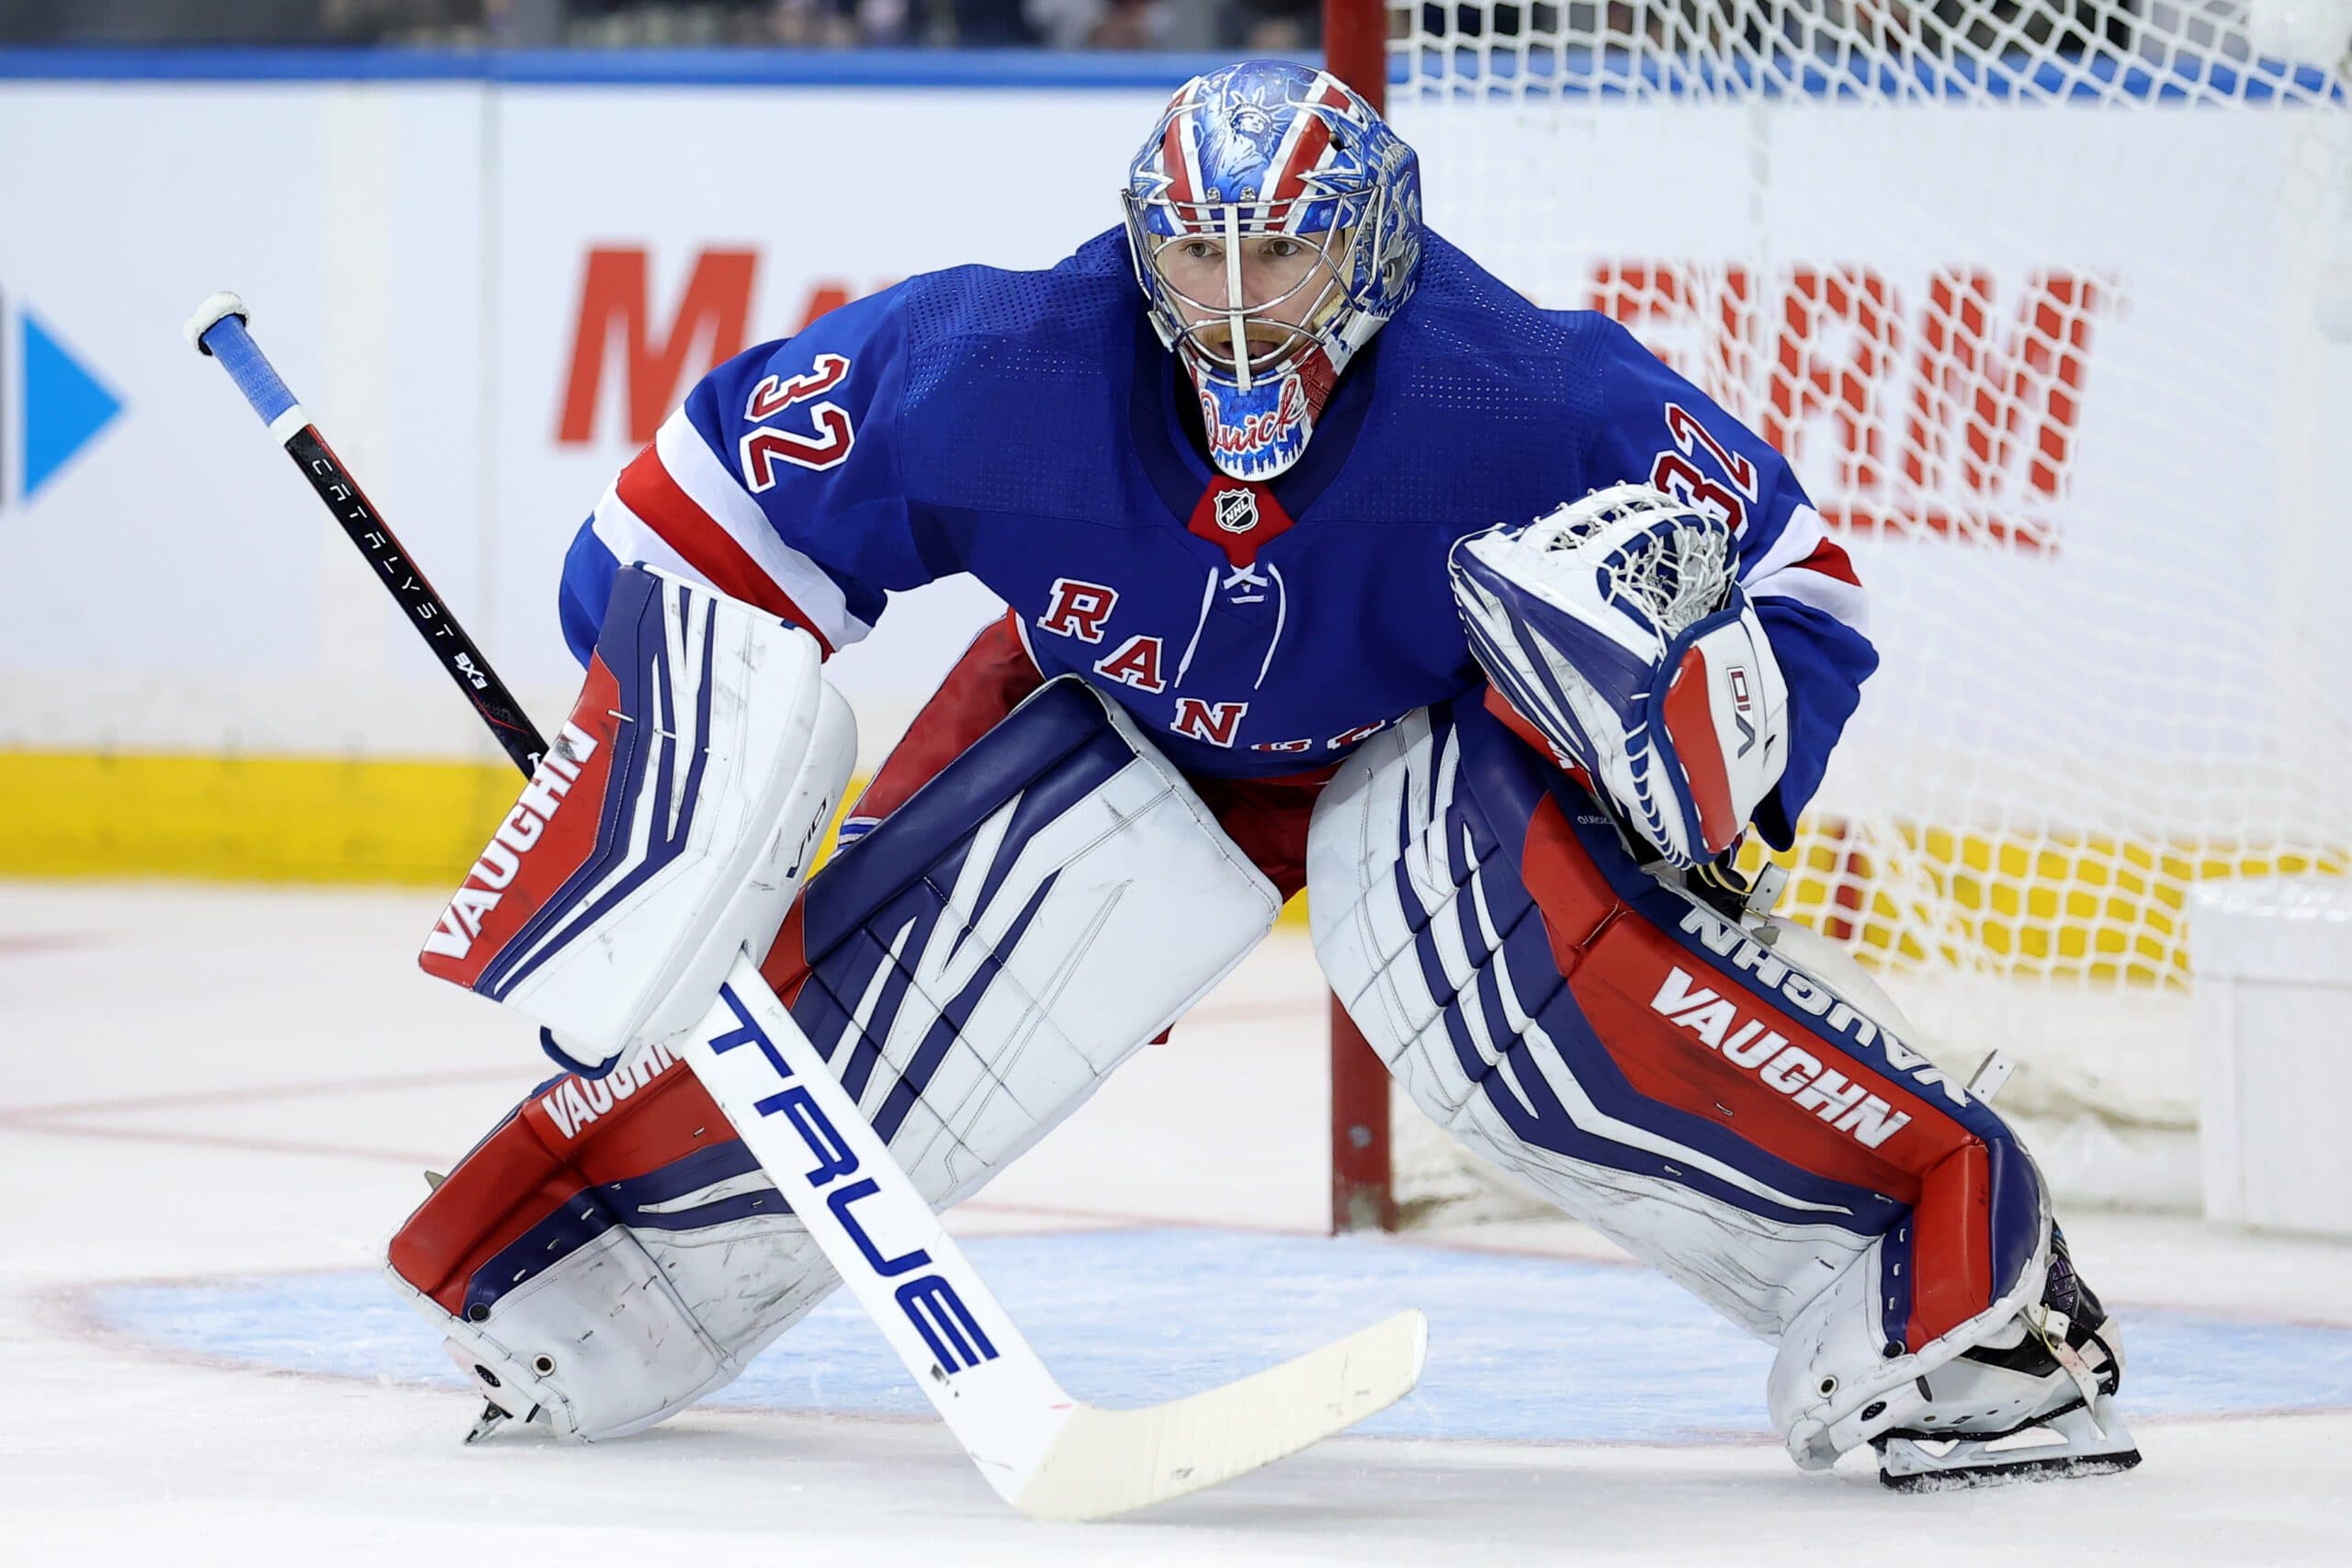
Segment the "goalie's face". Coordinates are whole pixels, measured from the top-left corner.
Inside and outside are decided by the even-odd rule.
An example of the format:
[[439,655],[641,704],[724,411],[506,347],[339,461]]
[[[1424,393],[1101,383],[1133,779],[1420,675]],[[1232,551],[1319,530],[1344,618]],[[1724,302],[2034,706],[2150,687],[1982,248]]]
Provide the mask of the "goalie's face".
[[[1194,233],[1168,238],[1154,252],[1154,267],[1181,323],[1182,337],[1194,353],[1229,369],[1237,383],[1245,387],[1308,351],[1345,294],[1340,274],[1322,236],[1273,233],[1226,236]],[[1345,237],[1340,236],[1336,249],[1345,254]]]

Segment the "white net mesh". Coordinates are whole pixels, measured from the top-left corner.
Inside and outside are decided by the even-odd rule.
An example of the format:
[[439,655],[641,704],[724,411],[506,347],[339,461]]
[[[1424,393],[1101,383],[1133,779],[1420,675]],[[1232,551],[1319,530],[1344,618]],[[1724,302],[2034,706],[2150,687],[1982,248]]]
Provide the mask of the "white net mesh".
[[[2341,63],[2352,17],[2343,0],[2179,5],[2157,0],[1622,0],[1614,4],[1395,4],[1389,6],[1390,118],[1420,152],[1431,225],[1544,306],[1605,310],[1788,454],[1870,587],[1883,667],[1806,821],[1782,906],[1875,971],[1928,1039],[1964,1069],[1996,1044],[2026,1066],[2004,1108],[2128,1127],[2186,1128],[2194,1120],[2185,917],[2193,881],[2352,865],[2352,537],[2331,465],[2352,418],[2352,179]],[[1400,1128],[1400,1197],[1461,1176],[1416,1132]]]

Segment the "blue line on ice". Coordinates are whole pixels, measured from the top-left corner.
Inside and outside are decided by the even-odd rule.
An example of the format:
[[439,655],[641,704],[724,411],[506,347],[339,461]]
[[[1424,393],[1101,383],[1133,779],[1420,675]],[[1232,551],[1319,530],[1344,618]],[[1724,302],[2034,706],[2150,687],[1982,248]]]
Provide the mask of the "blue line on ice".
[[[1073,1394],[1105,1405],[1136,1405],[1194,1392],[1279,1360],[1406,1306],[1424,1307],[1432,1322],[1428,1371],[1416,1395],[1360,1428],[1366,1433],[1420,1438],[1692,1443],[1770,1437],[1761,1401],[1770,1352],[1655,1272],[1631,1267],[1533,1257],[1479,1254],[1405,1242],[1171,1229],[972,1239],[965,1245],[1044,1358]],[[96,1288],[83,1301],[97,1322],[158,1347],[263,1369],[459,1385],[428,1328],[371,1271]],[[2136,1417],[2352,1406],[2352,1328],[2274,1324],[2189,1311],[2125,1307],[2128,1411]],[[836,1294],[768,1351],[715,1405],[918,1416],[928,1406],[854,1305]]]

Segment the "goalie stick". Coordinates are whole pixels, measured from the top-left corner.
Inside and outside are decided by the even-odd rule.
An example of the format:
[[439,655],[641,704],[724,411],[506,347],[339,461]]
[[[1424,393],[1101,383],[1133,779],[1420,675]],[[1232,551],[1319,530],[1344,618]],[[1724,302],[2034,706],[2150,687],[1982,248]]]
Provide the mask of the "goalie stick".
[[183,336],[200,355],[216,357],[361,554],[380,573],[382,581],[513,761],[527,775],[536,768],[546,744],[476,644],[472,642],[319,433],[245,328],[247,310],[236,294],[222,292],[212,295],[183,326]]
[[[699,1022],[673,1043],[994,1489],[1031,1517],[1074,1520],[1104,1517],[1201,1490],[1299,1450],[1386,1407],[1416,1386],[1426,1349],[1426,1319],[1409,1310],[1334,1343],[1227,1385],[1141,1410],[1104,1410],[1072,1399],[1056,1382],[745,953],[738,953],[722,990]],[[217,358],[403,606],[516,764],[528,774],[545,745],[487,661],[438,599],[252,339],[243,301],[227,292],[210,297],[183,329],[198,352]]]

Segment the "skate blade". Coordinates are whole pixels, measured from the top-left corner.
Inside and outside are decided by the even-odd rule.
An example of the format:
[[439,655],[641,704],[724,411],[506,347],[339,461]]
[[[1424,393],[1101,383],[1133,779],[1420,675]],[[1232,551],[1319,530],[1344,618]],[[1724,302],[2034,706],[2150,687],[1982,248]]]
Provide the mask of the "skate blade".
[[471,1446],[482,1440],[510,1419],[509,1414],[495,1404],[486,1403],[483,1410],[461,1439],[463,1445]]
[[[2095,1409],[2077,1404],[2039,1423],[1995,1437],[1948,1439],[1889,1438],[1880,1448],[1882,1485],[1897,1492],[1939,1491],[2121,1472],[2138,1465],[2143,1458],[2109,1397],[2102,1395]],[[2012,1440],[2028,1432],[2049,1433],[2051,1442],[2018,1447]],[[1939,1453],[1926,1445],[1930,1441],[1949,1444]]]
[[1898,1473],[1883,1468],[1879,1477],[1883,1487],[1900,1493],[1926,1493],[2033,1483],[2126,1472],[2143,1461],[2139,1450],[2132,1449],[2109,1454],[2027,1459],[1967,1467]]

